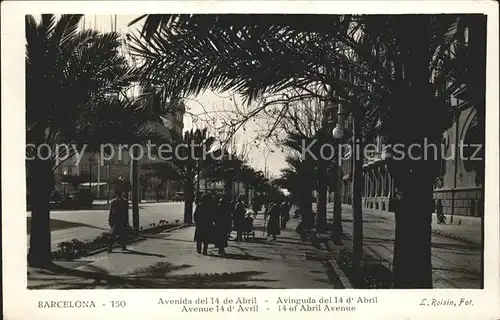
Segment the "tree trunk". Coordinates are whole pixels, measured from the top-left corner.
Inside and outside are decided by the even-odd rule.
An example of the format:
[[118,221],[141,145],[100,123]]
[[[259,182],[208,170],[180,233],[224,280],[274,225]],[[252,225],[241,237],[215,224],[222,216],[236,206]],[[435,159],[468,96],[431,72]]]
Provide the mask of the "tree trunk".
[[399,199],[395,212],[396,224],[394,252],[394,288],[432,288],[431,242],[432,203],[433,197],[433,186],[434,180],[429,168],[424,161],[415,161],[414,167],[407,167],[405,172],[399,172],[398,176],[400,183],[398,183]]
[[233,199],[233,183],[232,179],[228,178],[227,177],[224,181],[224,193],[228,198],[229,199]]
[[326,233],[327,217],[327,192],[328,186],[327,182],[325,178],[327,176],[325,171],[319,178],[319,185],[317,189],[318,193],[317,194],[317,212],[316,229],[317,233]]
[[313,220],[312,209],[312,198],[310,190],[306,187],[302,195],[299,200],[299,212],[301,213],[303,222],[305,228],[310,229],[313,227],[314,219]]
[[30,246],[27,259],[30,266],[42,266],[50,264],[52,261],[50,224],[50,195],[53,188],[54,178],[51,161],[34,160],[28,174],[28,188],[30,195],[31,208],[30,241]]
[[[353,159],[353,170],[352,199],[353,223],[353,240],[354,262],[354,266],[359,266],[363,253],[363,223],[362,200],[363,176],[363,162],[362,149],[363,151],[361,126],[362,118],[355,116],[354,121],[354,130],[353,143],[354,147],[351,154]],[[360,150],[359,154],[356,150]]]
[[248,184],[244,184],[245,188],[245,202],[249,204],[251,203],[250,194],[250,188]]
[[[133,160],[131,160],[132,170],[132,213],[133,227],[136,232],[139,232],[140,228],[139,219],[139,208],[138,204],[139,198],[139,194],[138,171],[138,164],[135,155]],[[135,154],[135,149],[133,151]]]
[[195,186],[194,186],[193,182],[188,182],[184,187],[185,200],[184,205],[184,223],[187,224],[192,224],[193,219],[193,208],[194,194],[194,190]]

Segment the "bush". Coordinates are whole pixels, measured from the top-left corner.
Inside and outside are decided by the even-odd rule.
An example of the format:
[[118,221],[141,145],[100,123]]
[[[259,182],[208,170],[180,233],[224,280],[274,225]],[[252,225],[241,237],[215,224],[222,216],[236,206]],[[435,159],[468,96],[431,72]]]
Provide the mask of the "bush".
[[341,268],[344,271],[354,287],[360,289],[387,289],[392,287],[392,272],[379,261],[361,261],[360,266],[356,267],[354,265],[354,253],[352,249],[345,248],[340,251],[340,253],[338,261]]

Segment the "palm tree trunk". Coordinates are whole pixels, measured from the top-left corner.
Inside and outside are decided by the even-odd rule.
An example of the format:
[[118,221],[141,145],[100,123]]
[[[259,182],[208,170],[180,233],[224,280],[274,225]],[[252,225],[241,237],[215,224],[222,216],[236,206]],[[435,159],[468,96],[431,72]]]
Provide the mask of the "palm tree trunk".
[[38,160],[34,160],[29,172],[28,183],[28,189],[30,194],[31,210],[30,246],[27,259],[30,266],[43,266],[52,263],[51,242],[50,219],[50,196],[52,189],[54,176],[52,169],[52,163],[48,161]]
[[393,267],[394,273],[394,288],[432,288],[431,245],[431,232],[432,210],[433,188],[434,180],[429,173],[430,169],[424,164],[420,163],[412,167],[412,172],[407,171],[405,175],[399,174],[400,182],[398,185],[398,189],[400,196],[395,212],[396,224]]
[[354,130],[353,143],[354,147],[351,154],[353,158],[353,173],[352,196],[353,226],[353,237],[354,265],[359,267],[363,253],[363,223],[362,200],[363,172],[363,159],[361,153],[357,154],[356,150],[363,150],[362,145],[361,117],[354,115]]
[[224,181],[224,193],[228,198],[229,199],[233,199],[233,183],[232,179],[228,178],[227,177]]
[[317,214],[316,227],[317,233],[322,233],[326,232],[327,218],[327,193],[328,185],[326,179],[323,177],[327,177],[326,172],[324,172],[320,175],[318,183],[320,185],[318,186],[317,203]]
[[[139,198],[139,193],[138,172],[137,159],[136,161],[137,157],[134,155],[134,158],[131,163],[132,167],[132,209],[133,227],[136,232],[139,232],[140,228],[139,221],[139,208],[138,204]],[[134,149],[133,153],[137,150]]]
[[184,187],[185,200],[184,205],[184,223],[187,224],[192,224],[193,220],[193,211],[194,191],[195,187],[193,181],[189,181],[191,182],[186,183]]

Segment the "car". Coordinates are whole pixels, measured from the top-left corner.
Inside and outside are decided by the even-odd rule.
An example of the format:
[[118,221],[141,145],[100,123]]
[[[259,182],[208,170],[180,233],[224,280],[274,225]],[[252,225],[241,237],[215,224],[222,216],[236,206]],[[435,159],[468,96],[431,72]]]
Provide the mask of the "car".
[[177,202],[184,201],[185,197],[184,198],[184,194],[183,192],[179,192],[173,195],[172,200]]
[[69,209],[88,208],[92,208],[93,198],[90,190],[81,188],[82,189],[78,189],[70,190],[69,193],[62,202],[62,206]]

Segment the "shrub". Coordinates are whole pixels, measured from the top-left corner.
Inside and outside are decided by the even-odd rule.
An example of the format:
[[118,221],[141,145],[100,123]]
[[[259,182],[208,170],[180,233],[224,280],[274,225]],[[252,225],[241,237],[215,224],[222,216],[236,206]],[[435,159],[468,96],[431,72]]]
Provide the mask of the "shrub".
[[[81,257],[87,256],[96,250],[102,249],[108,247],[110,236],[109,232],[105,232],[90,241],[82,241],[75,239],[68,241],[62,242],[58,244],[58,249],[53,253],[53,257],[56,259],[72,260]],[[160,224],[151,223],[149,228],[145,229],[141,227],[140,230],[146,233],[158,233],[163,231],[166,229],[173,227],[173,225],[169,225],[168,222]],[[129,233],[132,237],[136,236],[135,229],[129,228]]]

